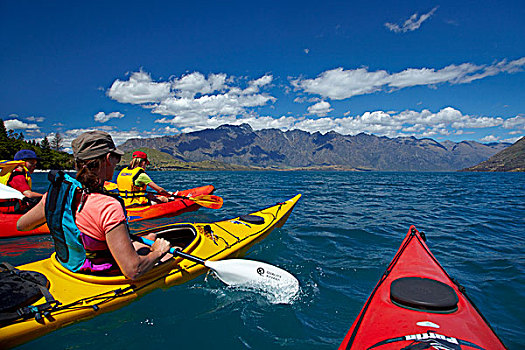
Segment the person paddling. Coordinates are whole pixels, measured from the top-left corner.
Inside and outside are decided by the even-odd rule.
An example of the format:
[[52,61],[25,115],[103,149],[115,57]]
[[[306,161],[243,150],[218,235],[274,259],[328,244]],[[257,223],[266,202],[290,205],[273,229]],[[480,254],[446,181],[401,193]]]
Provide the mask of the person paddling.
[[[167,191],[153,182],[146,172],[146,168],[150,163],[145,152],[137,150],[132,155],[132,159],[128,167],[124,168],[119,174],[116,181],[119,193],[124,200],[126,207],[148,205],[168,202],[170,196],[174,194]],[[152,193],[147,193],[147,187],[149,187],[156,191],[159,195],[156,195]]]
[[111,196],[103,190],[104,181],[112,179],[115,168],[124,152],[116,148],[110,135],[102,131],[90,131],[82,134],[73,141],[72,145],[77,173],[76,179],[62,172],[50,173],[51,186],[41,202],[18,220],[17,229],[21,231],[31,230],[47,222],[54,241],[57,258],[62,265],[73,272],[102,275],[122,274],[126,277],[133,280],[138,278],[148,271],[167,254],[170,248],[169,242],[152,234],[145,237],[155,242],[151,247],[131,241],[127,224],[125,209],[118,197]]
[[23,202],[16,200],[1,201],[0,206],[5,207],[2,211],[11,212],[24,212],[39,202],[43,195],[32,190],[32,180],[31,175],[36,168],[39,158],[33,150],[23,149],[15,154],[13,161],[2,161],[1,167],[3,171],[0,177],[0,183],[11,187],[21,192],[26,197]]

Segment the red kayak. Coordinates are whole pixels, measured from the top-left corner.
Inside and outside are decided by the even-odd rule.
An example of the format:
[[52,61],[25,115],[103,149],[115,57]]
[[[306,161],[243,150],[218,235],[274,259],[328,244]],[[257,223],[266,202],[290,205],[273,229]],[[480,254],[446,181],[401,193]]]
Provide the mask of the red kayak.
[[[176,198],[175,200],[165,203],[147,206],[127,208],[128,221],[132,222],[150,219],[176,216],[186,212],[195,211],[201,207],[194,200],[181,198]],[[21,232],[16,229],[16,223],[22,214],[12,214],[0,213],[0,238],[8,238],[26,236],[47,234],[50,232],[46,224],[34,230]],[[208,185],[178,192],[178,195],[185,196],[191,195],[193,197],[201,195],[208,195],[214,192],[214,185]]]
[[415,227],[411,226],[407,235],[397,253],[369,297],[367,301],[338,349],[415,349],[457,350],[462,349],[506,349],[486,320],[465,293],[464,288],[454,282],[428,249],[424,234],[420,234]]

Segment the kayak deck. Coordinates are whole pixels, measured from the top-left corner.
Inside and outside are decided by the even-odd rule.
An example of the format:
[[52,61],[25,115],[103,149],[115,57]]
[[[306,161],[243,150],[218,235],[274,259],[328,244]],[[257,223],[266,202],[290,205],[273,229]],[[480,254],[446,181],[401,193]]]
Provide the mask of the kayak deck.
[[411,226],[407,235],[395,256],[369,297],[338,349],[424,349],[505,349],[504,345],[478,310],[466,295],[463,287],[452,280],[430,251],[424,241],[424,235],[420,234],[415,227]]
[[[20,266],[20,270],[34,271],[44,274],[49,281],[49,289],[54,298],[62,304],[38,321],[34,317],[24,320],[19,320],[0,328],[0,348],[16,346],[72,323],[93,317],[101,313],[118,309],[145,294],[157,288],[165,288],[184,283],[207,271],[206,267],[178,257],[173,258],[159,265],[139,279],[132,281],[123,276],[105,277],[73,273],[62,267],[53,254],[50,258]],[[286,221],[301,195],[298,195],[289,200],[251,214],[249,214],[263,219],[263,222],[253,223],[245,216],[214,223],[190,224],[171,224],[140,232],[140,236],[154,232],[170,241],[174,245],[184,246],[183,251],[204,260],[218,260],[243,256],[251,246],[263,239],[276,227],[281,227]],[[43,298],[33,305],[38,305],[46,302]]]
[[[176,216],[186,212],[194,211],[200,208],[200,206],[190,199],[178,198],[169,202],[146,206],[127,207],[128,222],[132,222],[156,218],[169,217]],[[189,196],[208,195],[214,192],[214,185],[208,185],[182,191],[179,191],[178,195],[185,196]]]

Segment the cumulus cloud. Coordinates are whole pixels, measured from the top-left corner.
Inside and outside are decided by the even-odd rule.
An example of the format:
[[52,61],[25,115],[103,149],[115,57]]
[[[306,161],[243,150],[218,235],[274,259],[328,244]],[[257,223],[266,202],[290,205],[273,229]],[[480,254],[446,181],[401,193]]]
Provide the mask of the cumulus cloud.
[[132,73],[128,81],[115,80],[107,92],[107,95],[111,98],[122,103],[138,104],[153,103],[158,102],[170,96],[171,86],[171,82],[154,82],[149,74],[142,71]]
[[366,112],[361,115],[338,118],[324,118],[303,120],[294,124],[294,127],[300,129],[311,132],[318,131],[324,132],[335,131],[344,134],[356,134],[362,132],[370,133],[392,137],[403,136],[415,136],[426,137],[438,135],[448,135],[457,131],[461,128],[482,128],[488,125],[500,125],[504,122],[501,118],[479,117],[468,116],[451,107],[447,107],[435,113],[428,110],[417,111],[409,110],[396,113],[390,113],[383,111]]
[[[183,75],[179,78],[175,77],[166,82],[154,82],[149,74],[141,71],[132,74],[128,81],[115,80],[108,92],[108,96],[120,102],[138,104],[151,110],[151,112],[166,117],[156,121],[160,123],[169,123],[178,128],[194,127],[198,129],[205,127],[210,127],[218,123],[222,124],[233,121],[240,116],[247,116],[251,114],[253,108],[264,106],[275,101],[276,98],[261,90],[271,85],[274,76],[268,74],[243,84],[243,80],[223,74],[211,74],[206,76],[199,72],[195,72]],[[101,119],[108,118],[104,115],[99,115]]]
[[107,114],[104,112],[99,112],[94,116],[94,120],[101,123],[104,123],[110,120],[111,119],[119,119],[124,117],[124,114],[123,114],[119,112],[112,112],[108,114]]
[[258,79],[250,81],[249,83],[249,87],[242,91],[242,94],[254,94],[259,92],[261,87],[267,86],[268,85],[272,83],[273,77],[272,75],[266,75]]
[[39,126],[36,124],[29,124],[25,122],[21,121],[17,119],[10,119],[3,122],[6,129],[7,130],[24,130],[29,131],[40,132]]
[[[391,91],[418,85],[436,86],[443,83],[462,84],[500,73],[513,73],[521,71],[525,65],[525,57],[512,61],[503,60],[487,65],[478,65],[467,63],[439,68],[410,68],[392,74],[384,70],[372,71],[365,67],[352,70],[338,68],[323,72],[313,79],[302,78],[290,78],[291,86],[300,92],[293,102],[311,104],[303,116],[295,116],[290,112],[280,117],[259,115],[259,108],[272,104],[277,99],[268,92],[273,86],[274,77],[268,73],[251,81],[243,77],[233,77],[222,73],[205,75],[199,72],[190,73],[160,81],[154,81],[148,73],[142,71],[131,74],[128,81],[116,80],[106,94],[119,102],[136,104],[159,116],[155,122],[162,125],[150,132],[136,132],[122,133],[122,140],[131,137],[149,137],[160,134],[195,131],[227,124],[238,125],[246,122],[256,129],[276,128],[284,131],[298,129],[310,132],[325,132],[334,131],[342,134],[353,135],[364,132],[381,136],[396,137],[401,136],[434,137],[472,134],[476,130],[501,127],[508,129],[508,134],[519,132],[523,133],[525,126],[525,117],[521,115],[506,119],[495,116],[477,116],[465,114],[449,106],[438,111],[422,110],[389,111],[375,110],[352,116],[349,111],[340,117],[327,117],[333,110],[330,100],[340,100],[359,95]],[[124,115],[99,112],[95,119],[102,122]]]
[[505,60],[489,65],[475,65],[471,63],[466,63],[458,65],[450,65],[441,69],[427,68],[409,68],[403,71],[391,74],[384,70],[370,71],[366,68],[361,68],[350,70],[346,70],[341,67],[323,72],[316,78],[312,79],[303,78],[291,79],[291,84],[298,90],[335,100],[347,99],[357,95],[369,94],[380,91],[391,91],[409,87],[425,85],[432,86],[444,83],[455,84],[463,84],[502,73],[514,73],[522,71],[525,64],[525,57],[509,62]]
[[226,89],[226,74],[210,74],[207,79],[202,73],[195,72],[183,76],[179,79],[175,79],[172,84],[172,88],[177,91],[177,96],[184,98],[193,98],[197,94],[210,94],[216,91],[220,91]]
[[[383,111],[379,110],[366,112],[360,115],[340,117],[322,117],[314,119],[302,117],[284,116],[277,118],[266,116],[247,115],[239,117],[231,116],[224,117],[198,118],[192,121],[181,118],[168,119],[164,118],[155,121],[162,124],[170,124],[169,129],[172,132],[178,131],[189,132],[210,128],[214,128],[226,123],[236,125],[247,123],[255,130],[275,128],[283,131],[297,129],[313,133],[318,131],[322,133],[333,131],[346,135],[354,135],[362,132],[374,134],[380,136],[396,137],[403,136],[430,137],[468,134],[477,129],[501,126],[507,121],[500,117],[472,116],[464,114],[460,111],[451,107],[446,107],[436,112],[432,112],[426,109],[420,111],[408,110],[399,112]],[[515,125],[519,127],[520,120],[511,118],[507,126]]]
[[518,129],[525,130],[525,116],[521,115],[518,115],[518,116],[511,118],[505,120],[502,126],[507,129]]
[[497,142],[499,139],[500,138],[493,135],[488,135],[484,137],[479,140],[484,143]]
[[315,115],[323,117],[333,110],[331,107],[330,103],[329,103],[325,101],[321,101],[307,108],[307,110],[308,114],[313,115]]
[[391,31],[398,33],[403,33],[416,30],[420,28],[423,22],[427,20],[434,14],[438,7],[435,7],[429,12],[420,16],[416,13],[409,17],[403,24],[389,23],[385,23],[385,26]]
[[381,89],[384,85],[388,83],[387,79],[389,74],[385,71],[368,72],[367,68],[361,68],[353,70],[345,70],[341,67],[321,73],[316,79],[296,79],[291,81],[292,85],[297,89],[301,89],[308,93],[320,95],[331,99],[338,100],[349,98],[353,96],[372,93]]

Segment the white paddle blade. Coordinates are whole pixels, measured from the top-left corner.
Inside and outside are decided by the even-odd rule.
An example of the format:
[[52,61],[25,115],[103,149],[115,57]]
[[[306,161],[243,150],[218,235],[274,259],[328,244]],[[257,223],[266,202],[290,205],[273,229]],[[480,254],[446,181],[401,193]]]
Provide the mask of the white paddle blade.
[[15,189],[6,185],[2,184],[0,184],[0,199],[19,199],[21,200],[25,198],[25,197],[22,193]]
[[253,288],[268,290],[269,289],[274,291],[279,290],[293,296],[299,291],[299,282],[293,275],[286,271],[275,266],[265,263],[257,261],[241,259],[226,259],[228,260],[210,261],[206,261],[204,265],[213,270],[217,277],[226,284],[236,286],[245,286]]

